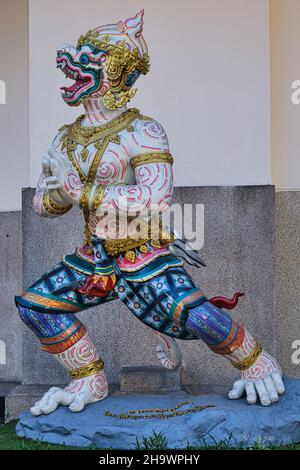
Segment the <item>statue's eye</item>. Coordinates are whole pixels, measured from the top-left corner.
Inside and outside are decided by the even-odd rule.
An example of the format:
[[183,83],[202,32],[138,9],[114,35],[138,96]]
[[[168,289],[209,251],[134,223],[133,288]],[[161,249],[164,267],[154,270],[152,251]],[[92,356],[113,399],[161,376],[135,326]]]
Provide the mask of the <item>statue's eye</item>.
[[90,61],[90,59],[88,55],[87,54],[83,54],[79,57],[81,58],[79,59],[81,64],[83,65],[87,65]]

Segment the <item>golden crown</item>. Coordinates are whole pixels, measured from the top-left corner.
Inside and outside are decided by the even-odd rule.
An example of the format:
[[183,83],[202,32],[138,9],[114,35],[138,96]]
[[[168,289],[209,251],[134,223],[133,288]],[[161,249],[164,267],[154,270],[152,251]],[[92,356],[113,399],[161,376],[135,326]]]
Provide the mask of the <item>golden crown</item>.
[[94,46],[98,49],[108,50],[108,54],[114,52],[121,55],[123,60],[121,61],[125,64],[132,70],[137,70],[144,75],[148,72],[150,68],[150,64],[149,55],[145,52],[141,57],[137,47],[130,51],[125,41],[121,41],[116,45],[111,43],[109,35],[104,35],[102,39],[98,39],[98,34],[96,30],[89,30],[85,35],[81,35],[78,40],[77,44],[77,48],[81,47],[85,44],[90,44]]

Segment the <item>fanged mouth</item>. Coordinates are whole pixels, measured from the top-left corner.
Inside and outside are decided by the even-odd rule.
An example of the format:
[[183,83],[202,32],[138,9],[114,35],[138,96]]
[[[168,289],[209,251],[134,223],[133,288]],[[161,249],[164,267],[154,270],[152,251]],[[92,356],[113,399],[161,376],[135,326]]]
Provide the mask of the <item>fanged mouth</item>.
[[57,60],[57,67],[61,69],[64,73],[66,77],[76,81],[69,87],[64,86],[60,88],[63,92],[62,93],[62,97],[67,100],[71,100],[73,98],[78,95],[80,90],[86,88],[86,86],[90,84],[91,78],[86,76],[82,77],[77,69],[72,69],[65,59],[60,59],[62,60]]

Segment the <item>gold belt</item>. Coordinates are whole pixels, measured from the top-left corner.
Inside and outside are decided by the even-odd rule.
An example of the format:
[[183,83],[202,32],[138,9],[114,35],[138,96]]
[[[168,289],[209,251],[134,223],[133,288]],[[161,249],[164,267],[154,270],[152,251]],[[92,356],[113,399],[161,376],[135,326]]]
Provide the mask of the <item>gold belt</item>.
[[[109,256],[115,256],[120,253],[125,252],[125,258],[132,262],[134,262],[136,256],[135,255],[134,249],[138,249],[142,253],[148,253],[147,243],[150,243],[151,246],[155,248],[160,248],[167,245],[173,241],[174,241],[175,237],[172,233],[163,232],[160,228],[158,237],[154,238],[149,237],[149,238],[138,239],[130,238],[123,239],[105,240],[103,241],[103,245],[106,252]],[[91,239],[92,235],[86,225],[85,230],[85,244],[87,245],[91,244]]]
[[105,240],[103,243],[105,250],[108,255],[114,256],[122,252],[127,252],[136,248],[139,248],[141,252],[146,252],[147,249],[146,244],[148,241],[153,247],[158,248],[172,242],[174,239],[174,235],[169,235],[168,238],[150,239],[152,238],[144,239],[133,239],[131,238],[115,240]]
[[[149,227],[148,234],[149,234],[148,238],[133,238],[129,237],[124,239],[108,239],[103,241],[103,245],[108,255],[114,256],[122,252],[135,249],[140,247],[143,253],[143,248],[148,241],[153,247],[158,248],[168,244],[174,241],[175,237],[173,233],[165,232],[160,225],[158,230],[151,236],[151,230]],[[93,235],[89,228],[87,224],[85,224],[84,232],[85,238],[84,245],[91,245]]]

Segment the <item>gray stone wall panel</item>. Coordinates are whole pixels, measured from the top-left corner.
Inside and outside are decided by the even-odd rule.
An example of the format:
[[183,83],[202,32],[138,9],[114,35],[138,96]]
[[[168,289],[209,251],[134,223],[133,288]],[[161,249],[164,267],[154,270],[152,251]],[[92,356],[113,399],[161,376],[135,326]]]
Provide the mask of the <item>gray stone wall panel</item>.
[[0,358],[0,381],[15,382],[21,381],[22,371],[22,323],[15,307],[14,298],[15,293],[21,291],[22,285],[22,241],[21,212],[0,212],[0,281],[0,316],[1,320],[0,337],[1,344],[0,347],[2,356],[3,347],[5,347],[6,353],[6,363],[2,363]]
[[286,373],[294,377],[300,377],[300,364],[293,363],[292,359],[292,355],[295,350],[291,348],[295,341],[300,341],[300,231],[300,191],[281,191],[276,193],[276,252],[277,256],[276,275],[276,305],[277,317],[278,357]]

